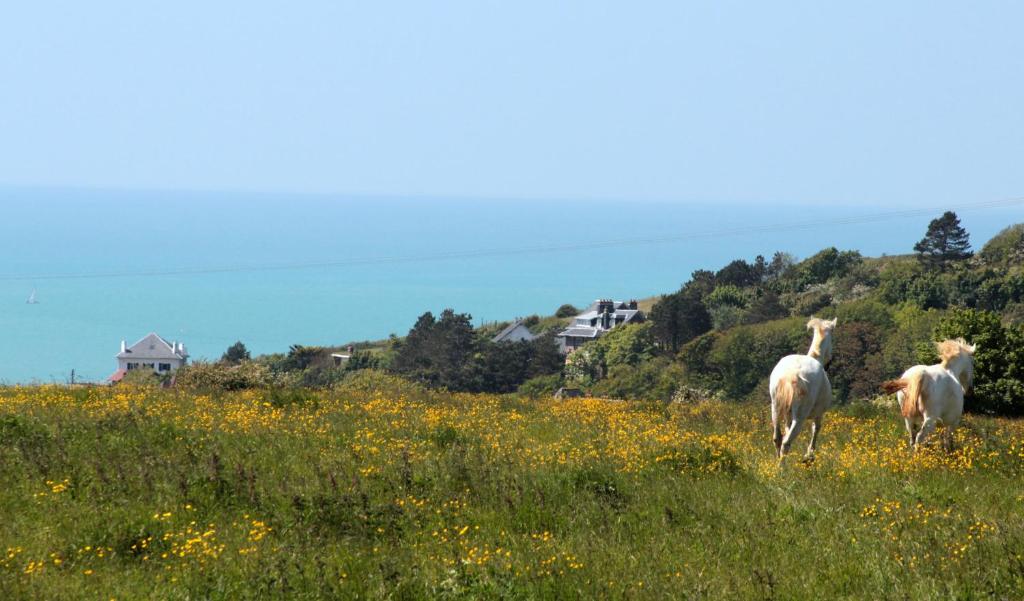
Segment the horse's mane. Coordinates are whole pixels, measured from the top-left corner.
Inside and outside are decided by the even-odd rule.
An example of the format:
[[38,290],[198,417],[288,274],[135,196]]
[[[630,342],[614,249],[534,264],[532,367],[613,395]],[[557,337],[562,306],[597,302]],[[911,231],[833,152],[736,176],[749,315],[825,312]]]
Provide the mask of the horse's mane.
[[813,329],[819,331],[823,330],[834,325],[830,320],[825,320],[815,317],[811,317],[806,325],[807,329]]
[[936,348],[940,358],[941,363],[945,368],[949,361],[964,353],[973,354],[975,350],[975,346],[969,344],[962,338],[944,340],[936,343]]

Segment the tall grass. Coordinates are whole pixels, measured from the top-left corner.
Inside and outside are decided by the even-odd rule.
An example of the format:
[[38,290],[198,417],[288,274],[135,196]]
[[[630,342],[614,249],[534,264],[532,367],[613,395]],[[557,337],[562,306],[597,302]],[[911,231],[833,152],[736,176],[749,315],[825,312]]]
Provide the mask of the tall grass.
[[523,401],[508,397],[433,393],[396,381],[364,381],[331,392],[285,396],[280,392],[239,392],[215,396],[137,389],[10,388],[0,392],[0,599],[511,598],[795,599],[818,598],[1021,598],[1024,593],[1024,423],[969,416],[950,453],[935,448],[911,457],[894,413],[866,405],[828,414],[817,461],[776,470],[765,405],[710,402],[691,405],[637,404],[595,400]]

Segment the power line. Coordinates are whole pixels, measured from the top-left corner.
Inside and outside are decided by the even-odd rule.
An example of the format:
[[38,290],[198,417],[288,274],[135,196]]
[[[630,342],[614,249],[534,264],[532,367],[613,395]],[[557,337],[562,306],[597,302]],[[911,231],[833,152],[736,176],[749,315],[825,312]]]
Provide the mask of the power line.
[[[832,226],[853,225],[929,215],[939,211],[949,210],[949,207],[927,207],[826,219],[715,229],[668,236],[626,238],[569,244],[540,245],[514,248],[496,248],[442,252],[430,254],[362,257],[329,261],[275,264],[198,267],[156,270],[26,275],[9,274],[0,276],[0,281],[95,279],[215,274],[245,272],[278,271],[437,261],[535,254],[545,254],[617,247],[647,245],[687,241],[712,237],[736,236],[813,229]],[[1024,205],[1024,196],[1007,199],[966,204],[952,208],[958,211],[977,210]]]

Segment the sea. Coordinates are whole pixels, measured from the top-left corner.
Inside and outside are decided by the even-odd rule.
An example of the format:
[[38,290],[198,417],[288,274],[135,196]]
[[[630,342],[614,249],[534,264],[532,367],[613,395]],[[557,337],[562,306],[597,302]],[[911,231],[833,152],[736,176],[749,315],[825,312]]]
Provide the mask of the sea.
[[[563,302],[582,307],[597,298],[634,299],[675,291],[696,268],[718,269],[737,257],[749,260],[781,250],[803,258],[829,245],[873,255],[908,253],[940,210],[888,205],[837,206],[759,202],[743,203],[383,197],[224,192],[96,190],[0,187],[0,384],[63,383],[71,380],[102,382],[114,371],[121,340],[131,344],[151,332],[185,344],[193,359],[218,359],[228,346],[240,340],[255,354],[286,352],[290,345],[335,345],[405,334],[419,315],[448,308],[470,314],[475,325],[536,314],[551,315]],[[977,247],[1007,225],[1024,221],[1024,208],[1019,205],[996,207],[964,206],[958,213]]]

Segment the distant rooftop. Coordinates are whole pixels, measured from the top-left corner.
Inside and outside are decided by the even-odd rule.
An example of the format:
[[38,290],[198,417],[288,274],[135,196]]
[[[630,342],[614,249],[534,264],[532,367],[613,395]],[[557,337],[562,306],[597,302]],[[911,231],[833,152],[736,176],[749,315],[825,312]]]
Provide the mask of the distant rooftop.
[[131,346],[126,348],[122,341],[122,351],[115,356],[119,359],[141,359],[148,360],[171,359],[185,359],[189,356],[182,342],[169,342],[155,333],[150,333]]

